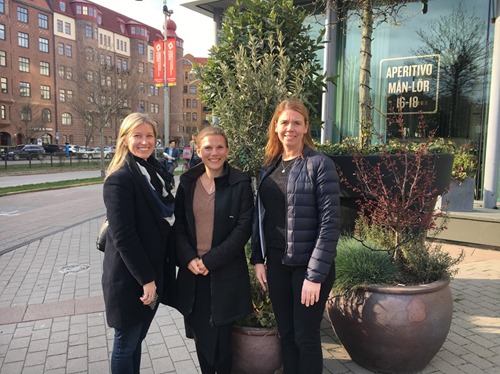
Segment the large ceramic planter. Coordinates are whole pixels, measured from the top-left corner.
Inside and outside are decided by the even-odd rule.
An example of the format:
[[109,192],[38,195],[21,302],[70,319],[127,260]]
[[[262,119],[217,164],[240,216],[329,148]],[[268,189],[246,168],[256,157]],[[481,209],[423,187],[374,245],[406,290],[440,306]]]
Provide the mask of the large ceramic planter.
[[257,328],[235,326],[233,329],[232,339],[233,351],[233,374],[273,374],[282,366],[282,359],[280,341],[278,334],[277,329]]
[[371,286],[366,288],[364,294],[359,299],[348,301],[341,297],[333,297],[327,304],[328,313],[335,333],[353,361],[370,370],[387,373],[415,373],[425,368],[442,346],[448,334],[452,319],[453,303],[449,281],[437,281],[430,284],[418,286],[384,287]]
[[[341,226],[341,231],[345,233],[349,233],[353,231],[355,221],[358,217],[359,207],[358,202],[363,196],[358,192],[354,191],[352,187],[358,185],[356,174],[356,164],[354,160],[354,156],[348,155],[328,155],[334,162],[340,177],[340,204]],[[435,192],[435,199],[446,191],[449,185],[453,163],[454,154],[429,154],[428,157],[433,166],[434,174],[434,182],[432,187]],[[364,158],[370,165],[376,165],[383,161],[380,155],[365,155]],[[392,180],[389,175],[384,182],[390,185]],[[415,156],[409,155],[409,162]],[[391,155],[392,158],[398,158],[398,155]],[[391,175],[388,171],[386,174]]]
[[471,178],[466,178],[461,184],[456,181],[451,181],[448,192],[439,197],[436,206],[439,209],[444,209],[449,211],[462,212],[472,212],[474,205],[475,179]]

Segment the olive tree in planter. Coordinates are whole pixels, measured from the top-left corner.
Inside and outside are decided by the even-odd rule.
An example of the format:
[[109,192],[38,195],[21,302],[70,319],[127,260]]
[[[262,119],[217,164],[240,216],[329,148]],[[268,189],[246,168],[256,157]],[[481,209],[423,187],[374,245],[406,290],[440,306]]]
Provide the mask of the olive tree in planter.
[[311,122],[319,125],[318,112],[319,100],[325,85],[320,62],[317,57],[317,52],[322,49],[322,32],[317,38],[313,38],[311,27],[305,24],[307,13],[294,5],[292,0],[237,0],[234,6],[230,7],[224,15],[219,36],[219,45],[212,47],[209,58],[201,74],[202,82],[198,89],[203,100],[212,110],[218,126],[223,127],[230,141],[231,150],[229,161],[232,165],[255,177],[262,164],[267,136],[267,128],[275,108],[279,102],[288,97],[300,98],[306,105],[311,114]]
[[[202,99],[212,111],[217,120],[216,124],[224,129],[228,137],[231,150],[228,159],[229,163],[255,178],[262,165],[267,136],[267,130],[275,108],[284,99],[290,97],[301,99],[309,109],[312,123],[318,123],[318,103],[325,84],[317,54],[322,47],[322,33],[316,39],[311,37],[311,27],[304,24],[307,14],[288,0],[239,0],[225,12],[219,36],[219,44],[211,49],[210,57],[201,74],[202,83],[199,88]],[[281,365],[279,341],[276,337],[275,325],[268,296],[262,293],[256,279],[252,277],[254,314],[233,330],[233,367],[240,373],[272,373]],[[272,363],[270,369],[259,366],[273,361],[267,355],[278,359],[278,363]],[[274,345],[270,346],[263,341],[274,334]],[[256,319],[262,324],[265,320],[264,326],[254,327]],[[257,345],[242,340],[257,340]]]

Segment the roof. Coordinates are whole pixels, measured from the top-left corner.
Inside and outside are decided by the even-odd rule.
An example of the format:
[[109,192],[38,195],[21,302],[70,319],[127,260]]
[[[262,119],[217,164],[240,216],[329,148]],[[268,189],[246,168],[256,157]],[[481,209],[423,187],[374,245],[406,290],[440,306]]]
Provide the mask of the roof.
[[55,12],[66,15],[72,18],[79,18],[73,12],[71,4],[79,3],[94,6],[99,12],[102,18],[102,23],[99,27],[117,34],[129,36],[126,30],[122,34],[120,27],[122,21],[126,25],[134,24],[143,26],[147,29],[150,36],[150,44],[156,40],[164,39],[161,30],[155,28],[122,14],[87,0],[66,0],[66,8],[63,12],[60,7],[60,1],[53,1],[53,7]]

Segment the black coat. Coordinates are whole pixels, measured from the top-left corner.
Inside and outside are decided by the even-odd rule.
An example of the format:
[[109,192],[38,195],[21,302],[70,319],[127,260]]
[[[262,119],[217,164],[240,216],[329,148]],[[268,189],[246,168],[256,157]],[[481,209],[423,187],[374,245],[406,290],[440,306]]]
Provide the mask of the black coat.
[[[250,178],[238,170],[231,167],[226,162],[223,176],[215,179],[216,188],[215,195],[215,211],[212,247],[202,258],[204,264],[211,273],[211,281],[212,321],[215,326],[223,325],[244,317],[252,312],[248,267],[244,248],[251,234],[251,230],[253,211],[253,195]],[[176,249],[179,266],[177,282],[177,309],[185,316],[189,315],[193,308],[195,289],[195,276],[187,267],[188,263],[197,257],[195,228],[193,210],[193,199],[196,180],[204,173],[204,164],[200,164],[181,175],[180,184],[176,194]]]
[[[143,294],[143,285],[155,280],[157,288],[157,293],[165,298],[167,294],[172,295],[174,291],[175,277],[175,264],[172,246],[169,242],[173,236],[173,230],[161,215],[158,203],[153,196],[153,192],[130,154],[124,166],[108,177],[104,182],[103,193],[109,225],[103,265],[102,285],[106,309],[107,321],[110,327],[124,329],[138,324],[153,313],[149,306],[145,306],[139,299]],[[155,160],[147,160],[155,163],[160,164]],[[174,301],[163,299],[169,303]]]

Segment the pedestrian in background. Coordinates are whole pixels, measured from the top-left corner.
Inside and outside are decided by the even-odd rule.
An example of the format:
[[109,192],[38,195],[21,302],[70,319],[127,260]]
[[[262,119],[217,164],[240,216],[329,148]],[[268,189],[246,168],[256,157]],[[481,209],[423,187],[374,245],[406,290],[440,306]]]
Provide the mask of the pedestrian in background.
[[307,374],[322,373],[323,367],[320,332],[320,326],[327,298],[335,279],[334,261],[340,230],[339,180],[334,163],[326,156],[315,151],[310,131],[309,113],[303,103],[295,99],[286,99],[278,105],[271,120],[268,131],[268,141],[265,149],[264,168],[261,174],[257,194],[257,203],[253,226],[251,263],[255,265],[256,276],[264,290],[268,290],[275,314],[282,348],[284,374],[294,373]]
[[125,118],[120,126],[115,155],[109,165],[103,189],[103,194],[107,217],[109,223],[103,265],[102,284],[108,325],[115,329],[113,348],[111,359],[111,372],[115,374],[139,374],[141,359],[141,344],[147,333],[160,301],[172,305],[175,288],[175,263],[171,243],[174,220],[174,198],[170,191],[169,176],[153,155],[157,136],[157,125],[146,115],[139,113],[132,113]]
[[238,170],[230,166],[226,161],[229,150],[227,137],[221,128],[209,127],[202,129],[197,138],[198,152],[202,164],[182,174],[176,196],[176,247],[179,264],[177,283],[178,302],[177,308],[184,316],[188,327],[193,330],[197,353],[202,373],[230,374],[232,366],[231,343],[231,333],[234,322],[252,312],[248,267],[244,247],[250,237],[253,212],[253,196],[250,178]]
[[191,151],[191,158],[189,162],[189,169],[190,169],[200,163],[201,161],[200,157],[198,156],[197,149],[196,134],[192,134],[192,137],[190,143],[189,143]]
[[176,168],[177,168],[178,164],[179,156],[179,152],[177,148],[176,149],[176,144],[175,140],[170,140],[169,143],[169,147],[165,148],[163,155],[165,159],[165,165],[168,172],[173,175]]

